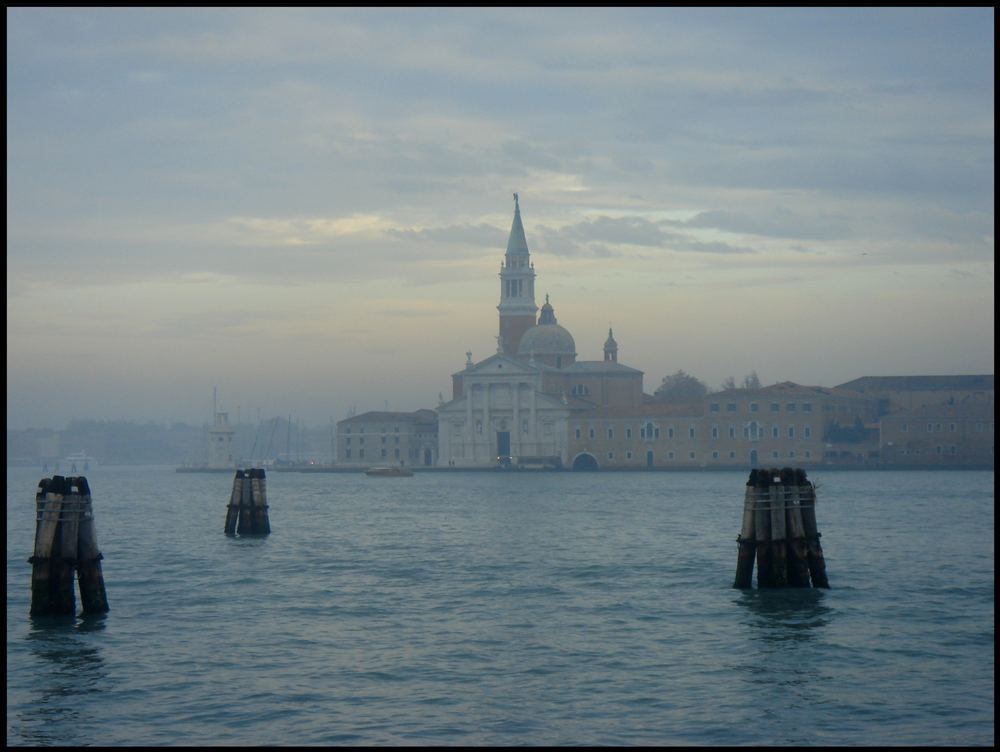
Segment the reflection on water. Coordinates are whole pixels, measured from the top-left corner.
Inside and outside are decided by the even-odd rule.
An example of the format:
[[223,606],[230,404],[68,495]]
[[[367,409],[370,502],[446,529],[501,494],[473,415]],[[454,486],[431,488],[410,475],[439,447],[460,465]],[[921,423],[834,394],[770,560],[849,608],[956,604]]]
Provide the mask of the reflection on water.
[[749,648],[733,666],[754,692],[764,689],[775,692],[792,706],[801,703],[822,672],[823,639],[817,640],[829,622],[832,610],[825,603],[829,593],[823,589],[803,588],[766,588],[740,591],[735,600],[747,615],[740,623],[751,630],[744,642]]
[[16,717],[19,735],[28,742],[42,745],[83,743],[81,738],[87,734],[88,719],[81,717],[75,700],[81,696],[103,692],[106,686],[107,672],[99,648],[90,643],[90,633],[102,631],[105,625],[106,614],[81,617],[30,617],[31,627],[26,637],[32,654],[37,658],[38,674],[33,682],[33,695]]
[[814,630],[826,625],[831,609],[823,603],[827,595],[823,589],[809,588],[742,589],[735,601],[746,610],[751,618],[746,623],[759,628],[761,639],[767,641],[807,640],[814,638]]

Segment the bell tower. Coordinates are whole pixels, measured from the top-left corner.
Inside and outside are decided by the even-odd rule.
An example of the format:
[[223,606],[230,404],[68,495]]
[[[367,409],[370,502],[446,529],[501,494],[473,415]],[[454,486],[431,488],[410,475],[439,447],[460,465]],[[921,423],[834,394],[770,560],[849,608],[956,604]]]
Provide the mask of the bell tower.
[[535,303],[534,292],[535,273],[530,258],[519,210],[518,194],[514,192],[515,211],[504,260],[501,266],[499,275],[501,283],[500,302],[498,306],[499,316],[499,351],[515,357],[521,339],[525,332],[536,324],[536,315],[538,308]]

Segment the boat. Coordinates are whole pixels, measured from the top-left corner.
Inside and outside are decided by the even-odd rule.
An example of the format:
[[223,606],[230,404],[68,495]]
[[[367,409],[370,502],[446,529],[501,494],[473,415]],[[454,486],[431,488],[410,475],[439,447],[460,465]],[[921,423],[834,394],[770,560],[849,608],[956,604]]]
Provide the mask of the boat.
[[364,471],[366,475],[376,477],[408,477],[413,475],[412,471],[404,467],[386,466],[375,466],[369,468]]
[[82,449],[81,451],[70,454],[61,460],[57,465],[62,464],[66,468],[68,472],[81,472],[89,470],[92,464],[95,464],[96,460],[88,455]]

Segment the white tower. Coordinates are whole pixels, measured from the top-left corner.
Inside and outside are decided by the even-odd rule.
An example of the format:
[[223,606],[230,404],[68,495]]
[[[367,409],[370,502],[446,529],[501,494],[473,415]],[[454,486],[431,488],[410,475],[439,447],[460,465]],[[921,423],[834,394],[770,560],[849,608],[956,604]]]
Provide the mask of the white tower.
[[208,432],[208,450],[207,455],[208,467],[214,469],[227,469],[236,467],[233,455],[233,438],[235,430],[228,422],[228,413],[217,411],[215,389],[213,389],[213,423]]

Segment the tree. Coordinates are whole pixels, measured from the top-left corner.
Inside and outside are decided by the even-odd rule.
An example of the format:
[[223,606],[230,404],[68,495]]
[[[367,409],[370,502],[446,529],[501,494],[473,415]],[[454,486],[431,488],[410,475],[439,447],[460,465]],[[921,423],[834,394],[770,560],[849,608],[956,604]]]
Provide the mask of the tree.
[[732,390],[737,388],[736,383],[734,377],[730,376],[722,381],[720,390],[723,391]]
[[744,389],[761,389],[761,383],[755,370],[751,372],[751,373],[744,377],[743,384]]
[[664,377],[661,384],[654,393],[654,397],[661,402],[680,403],[700,401],[708,391],[706,385],[698,379],[686,373],[681,369],[675,373]]

